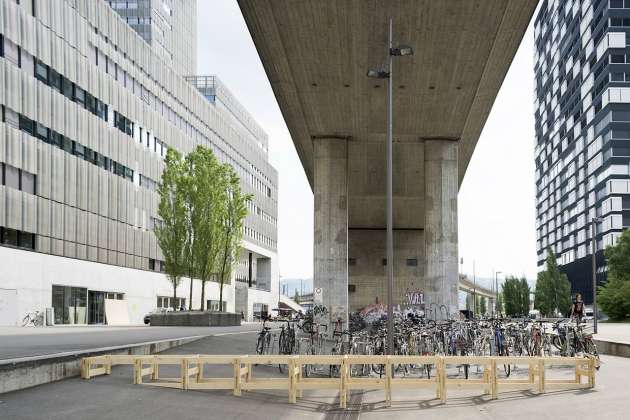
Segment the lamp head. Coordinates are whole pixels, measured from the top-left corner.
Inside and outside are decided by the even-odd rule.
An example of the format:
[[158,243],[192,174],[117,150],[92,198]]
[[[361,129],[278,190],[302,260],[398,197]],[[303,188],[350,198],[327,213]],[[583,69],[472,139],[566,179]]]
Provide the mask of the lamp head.
[[367,72],[367,76],[371,78],[384,79],[390,78],[389,77],[389,72],[386,71],[382,69],[369,69]]
[[412,47],[407,45],[400,45],[400,46],[393,48],[390,49],[390,54],[393,56],[410,56],[414,54],[414,52]]

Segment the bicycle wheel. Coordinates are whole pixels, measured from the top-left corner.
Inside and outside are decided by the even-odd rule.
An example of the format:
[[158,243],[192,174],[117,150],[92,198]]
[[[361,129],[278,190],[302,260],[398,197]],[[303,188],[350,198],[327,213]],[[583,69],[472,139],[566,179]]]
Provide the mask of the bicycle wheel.
[[27,315],[23,318],[22,323],[22,327],[27,326],[31,323],[31,319],[30,315]]
[[287,348],[287,339],[284,329],[280,334],[278,341],[278,352],[281,354],[290,354],[286,352]]

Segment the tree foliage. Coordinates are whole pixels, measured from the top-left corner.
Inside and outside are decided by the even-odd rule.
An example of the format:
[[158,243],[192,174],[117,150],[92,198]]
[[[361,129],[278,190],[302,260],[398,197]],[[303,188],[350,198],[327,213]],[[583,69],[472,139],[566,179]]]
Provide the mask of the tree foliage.
[[223,173],[225,177],[225,201],[218,216],[219,222],[221,228],[219,256],[219,277],[220,287],[219,310],[223,312],[223,290],[224,284],[230,281],[231,275],[234,267],[238,259],[243,230],[243,221],[247,214],[247,202],[251,200],[251,195],[246,195],[242,193],[238,177],[230,165],[224,163],[223,168]]
[[558,312],[562,315],[567,314],[571,306],[571,287],[566,274],[560,272],[557,264],[556,257],[552,250],[549,247],[546,262],[546,269],[538,273],[535,294],[535,308],[539,310],[543,316],[555,316]]
[[[238,177],[230,166],[219,162],[210,149],[199,146],[184,158],[173,150],[169,150],[160,188],[160,204],[159,215],[163,221],[162,226],[156,229],[156,235],[165,258],[167,276],[171,279],[180,279],[186,273],[190,279],[190,297],[189,307],[192,307],[193,278],[198,278],[202,284],[200,309],[204,311],[206,282],[212,280],[220,281],[220,309],[223,310],[222,303],[223,285],[230,277],[237,259],[242,233],[242,223],[247,213],[245,202],[251,198],[241,193]],[[172,280],[175,295],[178,281]]]
[[487,313],[487,309],[486,298],[482,296],[477,296],[477,306],[478,312],[480,316],[485,316]]
[[502,314],[504,311],[503,296],[502,292],[498,292],[496,298],[496,310],[497,314]]
[[512,276],[508,276],[502,286],[502,290],[501,294],[503,307],[506,315],[509,316],[524,316],[528,314],[530,301],[529,300],[530,289],[526,279],[524,277],[519,279],[519,278]]
[[626,230],[619,238],[615,246],[610,246],[605,250],[608,266],[608,274],[607,283],[598,288],[598,303],[603,311],[613,320],[620,320],[630,317],[630,231]]
[[173,309],[176,311],[177,289],[186,270],[186,262],[185,245],[187,240],[186,207],[186,195],[181,178],[184,163],[180,154],[175,149],[169,149],[165,161],[165,168],[162,174],[162,181],[158,189],[160,200],[158,210],[158,215],[161,220],[155,227],[154,231],[164,258],[166,275],[173,286]]

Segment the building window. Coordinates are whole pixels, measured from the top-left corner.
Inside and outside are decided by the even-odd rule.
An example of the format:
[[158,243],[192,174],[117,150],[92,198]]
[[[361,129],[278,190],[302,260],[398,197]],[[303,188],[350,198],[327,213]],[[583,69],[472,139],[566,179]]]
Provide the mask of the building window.
[[178,310],[186,308],[186,299],[179,297],[175,299],[173,297],[159,296],[157,298],[157,308],[174,308]]
[[27,193],[35,195],[36,191],[36,176],[28,172],[22,170],[20,171],[21,177],[21,190]]
[[[218,311],[220,310],[219,305],[220,300],[207,300],[207,310],[212,311]],[[222,311],[226,313],[226,307],[227,303],[226,301],[222,301],[223,305],[222,306]]]
[[45,64],[38,60],[35,60],[35,77],[42,82],[47,84],[48,82],[48,68]]
[[417,258],[408,258],[406,261],[406,265],[410,267],[414,267],[418,266],[418,262]]
[[4,185],[14,189],[19,190],[20,186],[20,176],[19,169],[13,167],[5,164],[4,167]]
[[0,57],[4,57],[4,38],[3,34],[0,34]]
[[0,227],[0,244],[11,247],[18,247],[24,249],[31,250],[35,250],[35,234],[20,231],[3,227]]
[[150,258],[149,261],[149,270],[155,271],[156,261],[155,259]]

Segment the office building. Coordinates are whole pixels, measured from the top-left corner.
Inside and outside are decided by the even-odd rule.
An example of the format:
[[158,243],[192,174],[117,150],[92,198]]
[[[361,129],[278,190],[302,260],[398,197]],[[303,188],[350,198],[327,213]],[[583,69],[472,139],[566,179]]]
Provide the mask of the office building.
[[600,283],[605,280],[606,272],[603,250],[614,242],[630,223],[630,48],[628,41],[630,29],[630,0],[547,1],[541,3],[534,25],[535,47],[535,101],[534,105],[536,138],[535,155],[537,207],[537,248],[539,269],[543,269],[548,248],[554,251],[561,269],[569,277],[573,293],[582,292],[587,303],[592,303],[592,268],[591,223],[595,224],[597,277]]
[[[168,147],[186,154],[198,145],[210,146],[221,161],[230,163],[240,176],[244,192],[255,195],[245,225],[242,256],[232,281],[223,292],[228,311],[242,312],[248,318],[277,304],[278,288],[277,246],[277,173],[268,161],[268,136],[217,78],[205,78],[214,82],[213,101],[185,77],[195,70],[194,59],[178,70],[164,55],[163,46],[148,42],[119,15],[121,8],[103,0],[16,1],[0,0],[0,243],[0,325],[16,325],[27,312],[54,307],[56,323],[104,323],[107,299],[125,300],[131,323],[141,323],[145,314],[157,307],[171,306],[173,291],[163,272],[162,256],[152,229],[160,221],[157,214],[158,196],[156,192]],[[180,4],[187,14],[193,1],[151,1],[151,14],[160,2],[172,8],[173,38],[184,32],[175,25],[189,25],[194,19],[178,19]],[[201,284],[195,280],[193,302],[188,299],[189,280],[185,278],[177,291],[177,306],[199,308]],[[206,286],[207,307],[218,309],[218,284],[210,281]],[[183,42],[174,38],[171,45]]]

